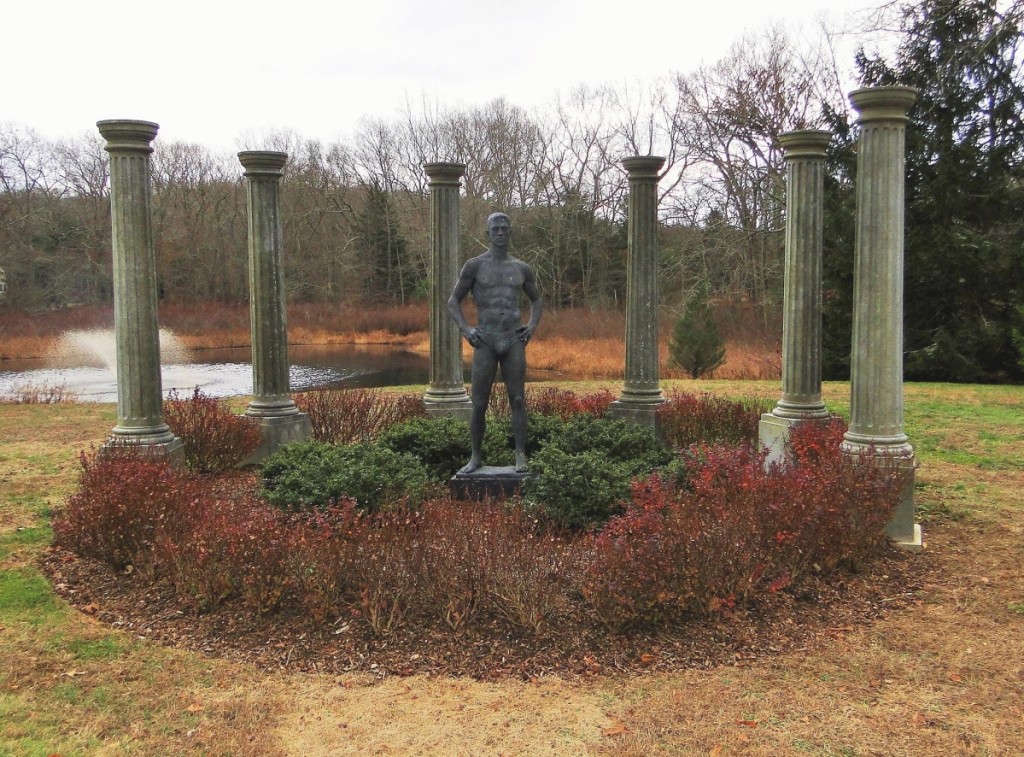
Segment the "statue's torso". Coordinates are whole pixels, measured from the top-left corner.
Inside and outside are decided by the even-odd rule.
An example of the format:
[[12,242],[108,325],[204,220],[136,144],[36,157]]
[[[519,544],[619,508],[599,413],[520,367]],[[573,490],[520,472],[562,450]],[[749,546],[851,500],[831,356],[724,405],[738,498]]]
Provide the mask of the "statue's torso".
[[479,265],[474,280],[472,292],[477,309],[478,328],[482,328],[496,332],[513,331],[521,324],[521,315],[519,307],[520,298],[525,280],[525,264],[514,258],[496,260],[486,254],[479,258]]

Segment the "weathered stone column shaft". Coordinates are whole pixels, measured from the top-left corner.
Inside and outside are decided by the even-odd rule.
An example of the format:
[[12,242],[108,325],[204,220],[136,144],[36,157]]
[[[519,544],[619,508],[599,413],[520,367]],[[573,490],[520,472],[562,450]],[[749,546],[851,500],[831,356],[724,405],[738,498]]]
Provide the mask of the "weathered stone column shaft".
[[913,449],[903,431],[903,286],[904,238],[904,160],[907,113],[916,99],[916,91],[908,87],[881,87],[855,90],[849,99],[859,114],[860,133],[858,158],[853,329],[851,361],[851,422],[843,443],[843,451],[849,455],[870,454],[897,458],[906,475],[895,512],[886,527],[886,534],[900,547],[916,550],[924,547],[920,526],[915,523]]
[[459,251],[460,218],[459,195],[461,180],[467,168],[463,163],[436,162],[424,164],[431,191],[431,283],[429,321],[430,351],[429,386],[423,398],[429,409],[440,410],[457,409],[461,412],[469,412],[470,400],[464,384],[460,331],[448,314],[447,302],[458,278],[461,263]]
[[850,94],[851,103],[859,113],[860,130],[857,181],[857,220],[855,245],[854,302],[851,362],[851,423],[845,438],[848,445],[895,448],[888,451],[908,454],[913,451],[903,430],[903,256],[904,232],[904,165],[906,114],[916,98],[916,91],[906,87],[879,87],[858,90]]
[[821,399],[821,332],[823,202],[824,159],[831,135],[828,131],[804,130],[780,134],[780,142],[785,150],[787,174],[787,212],[784,297],[782,396],[772,414],[779,417],[797,419],[825,418],[829,416]]
[[244,151],[237,155],[245,171],[248,215],[248,249],[253,379],[253,398],[245,414],[252,416],[283,416],[299,413],[290,395],[282,230],[280,215],[279,184],[288,157],[286,153],[269,151]]
[[178,442],[163,419],[157,303],[157,280],[150,205],[151,189],[150,154],[159,126],[153,122],[134,120],[105,120],[97,122],[98,129],[107,142],[105,149],[109,153],[114,289],[115,336],[117,356],[118,421],[112,432],[114,440],[154,446],[171,445]]
[[619,398],[620,404],[655,405],[664,401],[659,382],[659,353],[658,330],[659,289],[658,274],[658,173],[666,160],[660,157],[642,156],[626,158],[622,162],[629,175],[627,292],[626,313],[626,354],[624,387]]

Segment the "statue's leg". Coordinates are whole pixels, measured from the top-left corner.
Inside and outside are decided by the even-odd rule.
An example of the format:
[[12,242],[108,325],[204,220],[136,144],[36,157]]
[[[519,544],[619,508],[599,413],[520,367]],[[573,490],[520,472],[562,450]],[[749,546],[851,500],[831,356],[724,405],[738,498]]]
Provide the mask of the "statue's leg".
[[526,446],[526,436],[527,418],[525,402],[525,379],[526,369],[525,346],[522,342],[517,342],[502,359],[501,366],[510,405],[516,456],[516,470],[522,472],[527,471]]
[[470,461],[458,472],[463,473],[471,473],[483,465],[482,446],[485,430],[486,416],[491,390],[498,364],[498,360],[493,351],[487,344],[474,348],[471,379],[471,392],[472,412],[470,422],[470,434],[472,449]]

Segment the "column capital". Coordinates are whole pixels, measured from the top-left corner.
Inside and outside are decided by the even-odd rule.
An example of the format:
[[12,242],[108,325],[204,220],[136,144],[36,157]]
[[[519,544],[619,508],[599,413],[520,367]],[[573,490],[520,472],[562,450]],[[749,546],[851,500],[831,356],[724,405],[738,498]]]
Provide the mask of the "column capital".
[[654,156],[635,156],[624,158],[621,162],[628,174],[630,180],[657,180],[659,177],[659,172],[666,160],[664,157]]
[[809,158],[824,158],[833,134],[825,130],[795,130],[779,134],[778,140],[784,151],[784,159]]
[[917,99],[918,90],[912,87],[902,86],[882,86],[857,89],[849,94],[849,99],[852,105],[859,113],[857,122],[861,124],[873,121],[895,121],[904,122],[908,121],[907,112]]
[[287,161],[289,155],[285,152],[273,151],[243,151],[236,154],[245,171],[244,176],[260,176],[279,177],[283,175],[283,168]]
[[110,119],[97,121],[96,125],[100,133],[107,141],[105,148],[109,153],[116,150],[139,151],[152,154],[153,149],[150,143],[155,139],[159,128],[159,124],[149,121],[126,119]]
[[466,164],[454,162],[432,162],[423,164],[423,168],[430,180],[430,186],[441,186],[450,185],[459,186],[461,178],[464,176],[467,168]]

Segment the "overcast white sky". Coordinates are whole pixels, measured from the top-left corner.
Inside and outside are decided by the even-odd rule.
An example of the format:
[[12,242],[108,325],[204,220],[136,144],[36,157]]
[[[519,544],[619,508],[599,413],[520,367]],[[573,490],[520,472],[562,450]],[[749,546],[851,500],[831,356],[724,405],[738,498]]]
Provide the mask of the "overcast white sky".
[[0,96],[0,119],[31,127],[50,137],[76,136],[104,118],[137,118],[160,122],[162,138],[198,142],[216,149],[232,149],[242,134],[284,127],[326,141],[348,136],[362,116],[393,117],[406,101],[434,100],[451,106],[479,104],[500,96],[526,108],[542,104],[578,85],[643,80],[716,62],[745,31],[756,31],[775,21],[785,23],[795,35],[813,35],[824,17],[841,29],[849,12],[876,6],[871,0],[701,0],[522,0],[500,4],[483,0],[282,0],[278,2],[219,0],[97,0],[14,0],[3,10],[2,52],[6,70]]

